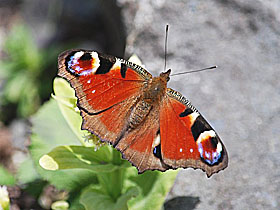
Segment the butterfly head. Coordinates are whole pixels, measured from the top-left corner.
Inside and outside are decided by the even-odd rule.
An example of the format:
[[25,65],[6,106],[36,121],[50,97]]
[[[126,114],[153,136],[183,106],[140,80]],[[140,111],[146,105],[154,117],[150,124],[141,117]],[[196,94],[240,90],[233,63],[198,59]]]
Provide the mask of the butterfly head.
[[170,78],[171,69],[170,69],[165,72],[160,73],[160,78],[161,78],[167,82],[171,79]]

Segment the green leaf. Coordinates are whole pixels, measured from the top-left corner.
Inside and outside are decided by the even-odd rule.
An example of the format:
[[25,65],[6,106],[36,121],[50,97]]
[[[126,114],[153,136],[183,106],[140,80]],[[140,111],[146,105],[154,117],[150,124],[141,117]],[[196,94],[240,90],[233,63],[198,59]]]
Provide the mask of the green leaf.
[[48,170],[69,169],[78,168],[82,168],[91,170],[96,173],[103,172],[111,172],[117,169],[119,167],[109,163],[110,161],[110,152],[107,147],[103,147],[96,151],[91,147],[77,146],[61,146],[57,147],[46,155],[42,156],[39,162],[42,167]]
[[58,146],[69,144],[75,145],[76,144],[80,144],[76,137],[69,127],[61,113],[55,100],[53,99],[43,105],[40,109],[31,119],[32,125],[33,125],[32,130],[30,150],[31,156],[34,161],[37,172],[45,179],[55,186],[60,189],[64,189],[72,191],[81,190],[83,187],[93,183],[97,183],[97,178],[95,174],[91,171],[83,169],[72,169],[55,171],[51,171],[43,169],[39,164],[39,160],[42,156]]
[[15,185],[16,181],[13,175],[9,172],[3,167],[0,164],[0,185],[7,185],[12,186],[10,185]]
[[82,144],[87,145],[85,140],[84,142],[84,136],[92,135],[87,131],[83,130],[81,130],[82,118],[78,109],[76,105],[77,101],[75,94],[73,89],[68,82],[61,78],[55,78],[54,83],[54,90],[55,96],[53,96],[57,101],[62,114],[66,120],[71,129],[75,134],[78,138]]
[[133,188],[129,188],[126,193],[119,197],[119,199],[117,201],[115,208],[116,210],[118,209],[122,210],[120,209],[128,209],[128,203],[131,198],[136,197],[139,193],[139,189],[138,191],[137,187],[131,187]]
[[37,135],[41,140],[41,144],[44,144],[42,150],[37,156],[41,156],[57,146],[61,146],[66,144],[79,145],[79,143],[74,135],[72,131],[67,124],[58,107],[56,101],[50,100],[42,106],[38,112],[31,118],[32,125],[32,133]]
[[167,194],[170,190],[175,180],[178,170],[169,170],[165,172],[155,171],[147,171],[144,173],[140,175],[130,176],[130,180],[135,183],[137,187],[141,189],[141,194],[135,198],[129,201],[129,209],[133,210],[136,209],[143,209],[148,210],[161,209]]
[[83,192],[81,196],[80,203],[83,204],[86,210],[97,210],[101,209],[106,210],[124,210],[128,209],[127,202],[133,197],[137,196],[139,190],[135,187],[128,189],[124,194],[120,196],[116,202],[113,201],[111,197],[106,194],[95,186],[91,187]]

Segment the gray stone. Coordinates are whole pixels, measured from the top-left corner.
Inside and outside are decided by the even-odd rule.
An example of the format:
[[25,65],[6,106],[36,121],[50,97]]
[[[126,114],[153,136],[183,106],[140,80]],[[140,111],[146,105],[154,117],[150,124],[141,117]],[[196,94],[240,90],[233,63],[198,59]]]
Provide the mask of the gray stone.
[[168,57],[167,68],[171,68],[174,73],[216,65],[220,66],[217,70],[171,77],[169,86],[179,91],[191,101],[214,127],[225,144],[229,154],[229,165],[227,169],[208,179],[202,171],[189,169],[181,170],[172,189],[166,200],[179,196],[191,196],[200,200],[195,209],[280,209],[280,158],[279,154],[280,150],[280,117],[280,0],[267,1],[253,0],[221,0],[217,1],[203,0],[176,1],[158,0],[144,0],[138,1],[118,0],[119,5],[124,8],[123,15],[128,34],[126,50],[127,54],[136,53],[142,60],[146,67],[154,75],[158,75],[164,68],[164,47],[165,25],[169,23],[170,27],[168,42]]

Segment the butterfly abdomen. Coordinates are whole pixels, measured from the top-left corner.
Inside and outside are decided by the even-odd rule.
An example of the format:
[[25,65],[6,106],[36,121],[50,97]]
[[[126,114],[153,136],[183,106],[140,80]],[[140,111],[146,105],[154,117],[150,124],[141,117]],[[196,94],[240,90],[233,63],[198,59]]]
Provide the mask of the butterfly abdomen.
[[146,117],[149,113],[152,107],[152,105],[144,100],[140,100],[133,109],[130,115],[129,120],[129,127],[133,129],[140,125],[145,119]]

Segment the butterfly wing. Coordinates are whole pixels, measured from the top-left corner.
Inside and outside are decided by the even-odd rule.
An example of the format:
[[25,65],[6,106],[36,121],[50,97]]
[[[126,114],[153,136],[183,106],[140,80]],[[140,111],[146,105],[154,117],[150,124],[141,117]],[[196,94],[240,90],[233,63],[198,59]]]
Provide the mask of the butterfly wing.
[[127,119],[131,111],[131,107],[135,104],[145,87],[146,83],[152,76],[143,68],[130,62],[111,56],[102,54],[94,51],[80,50],[70,50],[62,53],[59,57],[58,62],[59,68],[58,75],[68,80],[75,91],[78,101],[77,105],[81,111],[83,122],[82,128],[88,130],[97,135],[102,139],[114,144],[119,138],[127,127]]
[[228,161],[227,152],[222,142],[214,130],[194,107],[180,93],[168,88],[166,94],[166,96],[163,100],[160,109],[160,117],[161,157],[164,163],[174,169],[181,167],[186,168],[190,167],[202,169],[206,172],[208,177],[217,172],[227,167]]
[[139,173],[142,173],[147,170],[155,170],[166,171],[169,167],[164,164],[160,158],[156,157],[154,153],[154,149],[159,143],[160,138],[159,133],[159,106],[154,106],[146,117],[142,124],[134,129],[130,130],[126,132],[121,140],[115,146],[123,155],[123,157],[131,162],[137,168]]

